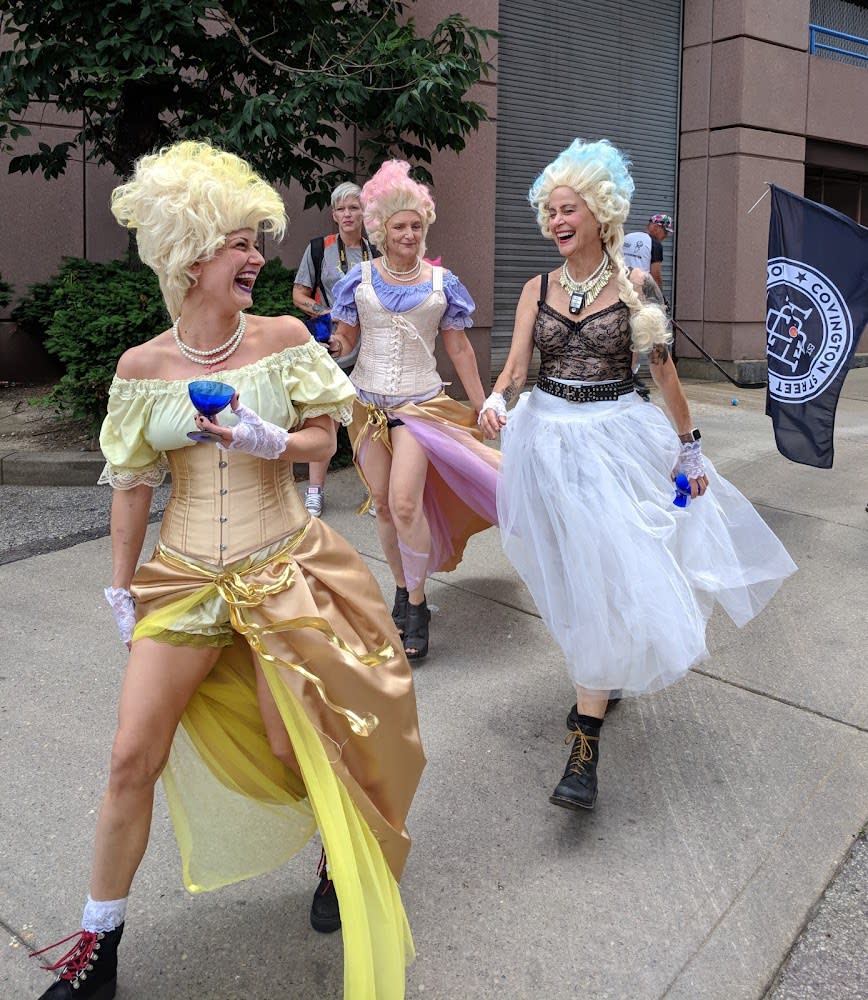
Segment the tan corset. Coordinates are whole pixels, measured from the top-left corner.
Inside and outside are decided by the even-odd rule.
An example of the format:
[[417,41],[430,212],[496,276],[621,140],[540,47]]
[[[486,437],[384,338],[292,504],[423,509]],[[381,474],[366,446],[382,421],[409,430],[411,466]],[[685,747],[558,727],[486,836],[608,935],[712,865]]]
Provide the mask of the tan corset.
[[211,565],[231,562],[260,549],[294,531],[304,524],[308,517],[295,488],[291,462],[261,460],[243,453],[218,450],[216,446],[201,444],[194,447],[178,448],[167,453],[172,476],[172,493],[164,514],[160,535],[161,541],[173,550]]
[[386,309],[378,298],[371,281],[371,261],[362,263],[362,278],[355,295],[361,333],[359,354],[350,379],[359,389],[387,396],[416,397],[439,389],[443,383],[437,372],[434,351],[440,321],[446,309],[446,299],[443,289],[443,268],[433,267],[433,288],[431,294],[417,306],[405,312],[397,313]]

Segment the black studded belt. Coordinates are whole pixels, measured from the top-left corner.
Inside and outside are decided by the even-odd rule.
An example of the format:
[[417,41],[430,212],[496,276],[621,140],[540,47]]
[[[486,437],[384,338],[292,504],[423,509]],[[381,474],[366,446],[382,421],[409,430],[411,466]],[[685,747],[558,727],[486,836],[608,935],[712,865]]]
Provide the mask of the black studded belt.
[[571,402],[613,401],[621,396],[634,391],[635,385],[632,379],[626,379],[615,382],[609,382],[592,385],[568,385],[545,376],[539,376],[536,385],[540,390]]

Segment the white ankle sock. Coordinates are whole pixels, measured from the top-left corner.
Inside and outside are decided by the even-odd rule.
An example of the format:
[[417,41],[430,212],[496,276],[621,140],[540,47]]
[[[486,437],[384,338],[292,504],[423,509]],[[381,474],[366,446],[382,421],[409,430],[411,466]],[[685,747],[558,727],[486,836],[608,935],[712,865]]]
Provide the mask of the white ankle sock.
[[82,929],[92,932],[107,932],[115,929],[124,922],[128,897],[116,900],[105,900],[95,901],[88,895],[82,918]]

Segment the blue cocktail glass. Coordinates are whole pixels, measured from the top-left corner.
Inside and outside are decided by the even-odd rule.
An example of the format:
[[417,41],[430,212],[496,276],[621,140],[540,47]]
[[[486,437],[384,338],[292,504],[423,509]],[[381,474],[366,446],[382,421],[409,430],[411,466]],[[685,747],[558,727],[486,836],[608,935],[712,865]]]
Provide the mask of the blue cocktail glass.
[[303,320],[316,341],[322,343],[326,343],[330,338],[332,334],[332,321],[330,313],[324,313],[312,318]]
[[686,508],[690,502],[691,496],[690,484],[687,476],[683,473],[679,473],[675,478],[674,482],[676,493],[672,503],[679,508]]
[[[189,383],[188,390],[191,401],[198,412],[211,419],[228,405],[236,391],[233,387],[221,382],[212,380],[197,380]],[[219,436],[207,431],[191,431],[187,436],[192,440],[199,442],[211,442],[219,440]]]

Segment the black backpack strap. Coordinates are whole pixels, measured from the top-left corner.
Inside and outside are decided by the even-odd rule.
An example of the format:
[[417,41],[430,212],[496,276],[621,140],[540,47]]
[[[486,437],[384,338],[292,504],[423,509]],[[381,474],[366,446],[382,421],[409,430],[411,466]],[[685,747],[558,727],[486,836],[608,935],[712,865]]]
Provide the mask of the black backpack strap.
[[538,308],[544,304],[546,299],[547,293],[549,274],[547,272],[540,275],[540,292],[538,302]]
[[324,305],[330,306],[329,300],[322,282],[322,269],[324,257],[325,239],[322,235],[313,239],[310,244],[311,252],[311,258],[313,269],[313,287],[312,291],[316,293],[318,289]]

